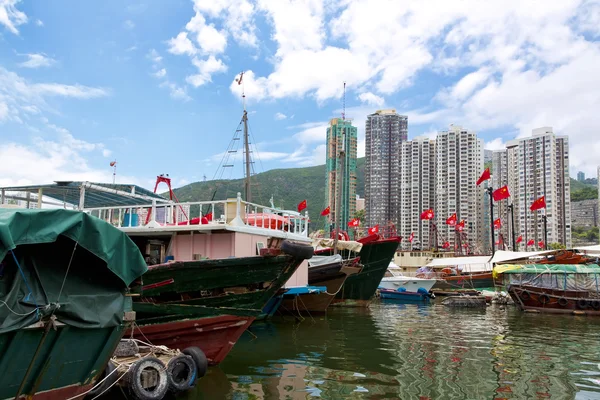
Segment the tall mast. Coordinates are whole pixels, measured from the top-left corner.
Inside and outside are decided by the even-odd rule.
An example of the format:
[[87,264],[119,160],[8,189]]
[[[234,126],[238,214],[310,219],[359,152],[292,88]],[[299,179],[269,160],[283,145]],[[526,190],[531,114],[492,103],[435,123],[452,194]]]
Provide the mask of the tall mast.
[[[245,103],[245,95],[244,86],[242,86],[242,92],[243,108],[244,108],[242,121],[244,126],[244,135],[245,159],[245,199],[247,202],[251,202],[251,184],[250,180],[251,174],[251,164],[249,144],[248,125],[248,117],[246,108]],[[244,72],[241,72],[240,77],[238,81],[238,85],[243,83],[243,76]]]
[[338,188],[337,199],[335,203],[335,209],[334,213],[335,219],[334,256],[338,251],[337,247],[339,236],[339,230],[343,222],[342,219],[342,199],[344,182],[345,156],[346,127],[345,122],[345,96],[346,82],[344,82],[343,97],[342,126],[342,130],[341,145],[338,156],[339,162],[339,167],[337,172],[336,170],[336,181],[338,184]]

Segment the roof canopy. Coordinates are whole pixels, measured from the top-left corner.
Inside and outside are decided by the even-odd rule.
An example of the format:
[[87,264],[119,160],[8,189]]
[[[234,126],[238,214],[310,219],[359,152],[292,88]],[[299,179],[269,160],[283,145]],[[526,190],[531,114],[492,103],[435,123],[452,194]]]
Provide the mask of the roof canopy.
[[532,252],[517,252],[509,251],[497,250],[492,258],[489,262],[496,263],[502,263],[510,261],[520,260],[527,259],[533,257],[555,253],[559,250],[551,250]]
[[467,257],[457,257],[435,258],[429,263],[428,262],[427,267],[437,268],[446,267],[452,267],[454,266],[463,268],[465,271],[474,272],[491,271],[492,269],[491,265],[489,264],[490,256],[471,256]]
[[[151,204],[153,200],[160,202],[168,202],[169,200],[148,190],[132,184],[114,184],[83,182],[55,182],[54,184],[10,187],[6,187],[0,188],[0,190],[7,192],[28,192],[37,194],[41,191],[42,195],[59,201],[77,206],[81,209],[106,207],[133,206],[144,204]],[[83,207],[81,207],[81,194],[84,193],[84,200]]]
[[526,264],[522,265],[506,264],[505,264],[494,267],[494,275],[503,274],[520,274],[522,273],[533,274],[600,274],[600,266],[593,264]]

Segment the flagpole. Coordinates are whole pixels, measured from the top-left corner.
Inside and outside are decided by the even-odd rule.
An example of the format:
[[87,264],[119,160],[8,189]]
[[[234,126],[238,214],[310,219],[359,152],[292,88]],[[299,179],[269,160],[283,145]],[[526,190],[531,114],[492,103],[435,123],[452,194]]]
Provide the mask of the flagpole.
[[489,186],[491,187],[486,188],[489,195],[490,203],[490,214],[491,236],[491,242],[492,256],[494,256],[495,252],[495,235],[494,222],[494,218],[493,207],[494,209],[493,200],[493,187]]
[[511,204],[507,206],[511,214],[511,220],[510,218],[511,225],[512,243],[513,251],[517,251],[516,244],[515,228],[514,219],[514,206],[511,202]]
[[544,210],[544,214],[542,215],[544,234],[544,250],[547,250],[547,217],[545,214],[545,208]]

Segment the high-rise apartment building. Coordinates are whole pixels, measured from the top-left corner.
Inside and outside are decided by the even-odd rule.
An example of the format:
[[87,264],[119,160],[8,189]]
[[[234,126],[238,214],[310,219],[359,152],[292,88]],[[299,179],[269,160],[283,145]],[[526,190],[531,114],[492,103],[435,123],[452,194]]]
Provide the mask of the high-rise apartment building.
[[[511,197],[509,199],[494,203],[494,219],[500,218],[502,225],[500,229],[495,229],[495,242],[499,243],[502,247],[496,246],[496,249],[502,249],[507,248],[511,250],[516,251],[513,247],[513,223],[515,228],[515,240],[518,235],[518,220],[519,200],[518,191],[519,184],[518,161],[518,140],[508,141],[505,149],[494,151],[492,163],[492,176],[491,185],[494,190],[507,185]],[[489,224],[489,215],[484,221],[485,224]],[[485,201],[489,204],[489,198],[486,194]],[[511,204],[514,210],[513,214],[510,211]],[[500,241],[500,233],[502,236],[503,241]],[[513,221],[510,220],[514,217]]]
[[577,181],[582,182],[586,181],[585,180],[585,173],[581,171],[580,170],[577,174]]
[[[506,156],[506,165],[504,169],[501,164],[494,163],[494,177],[498,176],[498,183],[494,183],[494,189],[501,183],[507,184],[511,195],[509,199],[495,204],[494,217],[509,221],[511,217],[504,206],[512,203],[514,207],[515,229],[515,237],[522,236],[522,242],[516,246],[518,250],[534,249],[526,246],[528,241],[533,240],[537,249],[539,242],[544,240],[543,215],[547,217],[547,243],[556,242],[571,247],[571,217],[569,163],[569,146],[567,137],[555,135],[551,127],[541,127],[533,130],[532,136],[507,142]],[[531,212],[530,207],[533,201],[545,195],[546,208]]]
[[[330,220],[332,223],[341,215],[341,229],[345,229],[347,222],[354,217],[356,210],[356,191],[357,179],[356,170],[357,148],[357,128],[351,124],[351,120],[343,120],[340,118],[335,118],[331,120],[327,129],[326,146],[326,204],[331,207]],[[341,149],[345,150],[342,192],[341,197],[341,204],[336,204],[339,198],[340,184],[342,182],[340,169],[341,165],[339,156]],[[345,140],[342,139],[345,132]]]
[[448,130],[439,132],[436,139],[436,208],[435,206],[437,228],[442,240],[449,242],[452,249],[458,244],[454,227],[446,225],[446,219],[455,213],[458,221],[465,220],[465,225],[466,243],[473,252],[481,252],[484,244],[480,234],[483,214],[483,189],[477,186],[476,182],[483,170],[483,141],[477,138],[476,133],[451,124]]
[[[401,143],[400,164],[400,216],[399,233],[404,239],[401,244],[402,248],[408,250],[415,248],[425,250],[435,247],[435,238],[431,237],[431,222],[427,220],[421,220],[420,216],[423,211],[435,207],[435,170],[435,141],[424,137],[418,137],[410,141]],[[408,239],[411,234],[415,235],[411,244]]]
[[407,140],[408,126],[408,116],[399,115],[393,108],[386,110],[379,110],[367,117],[365,129],[365,190],[366,220],[369,227],[377,224],[386,225],[391,222],[398,228],[400,221],[400,160],[401,144]]

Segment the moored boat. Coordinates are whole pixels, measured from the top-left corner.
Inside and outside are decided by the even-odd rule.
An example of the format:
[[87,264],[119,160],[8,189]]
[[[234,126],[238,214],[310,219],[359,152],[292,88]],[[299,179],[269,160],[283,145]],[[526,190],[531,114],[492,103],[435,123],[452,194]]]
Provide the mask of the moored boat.
[[103,371],[125,331],[126,327],[136,316],[131,310],[130,285],[147,270],[146,264],[134,243],[123,233],[103,221],[80,212],[58,209],[50,210],[0,209],[0,399],[64,399],[82,395],[92,388]]
[[424,289],[428,293],[436,283],[436,279],[431,279],[412,277],[405,276],[400,272],[400,268],[391,262],[384,277],[381,281],[379,285],[380,288],[392,290],[396,290],[403,288],[405,292],[412,293],[417,293],[420,288]]
[[522,310],[548,313],[581,314],[600,316],[600,293],[597,283],[600,276],[600,267],[595,264],[525,264],[521,265],[505,264],[494,267],[494,274],[497,278],[506,288],[509,294],[517,306]]
[[494,284],[492,273],[492,267],[490,261],[490,256],[470,256],[466,257],[456,257],[438,258],[434,259],[427,265],[417,270],[416,277],[431,279],[436,279],[437,281],[432,289],[440,291],[493,288]]

